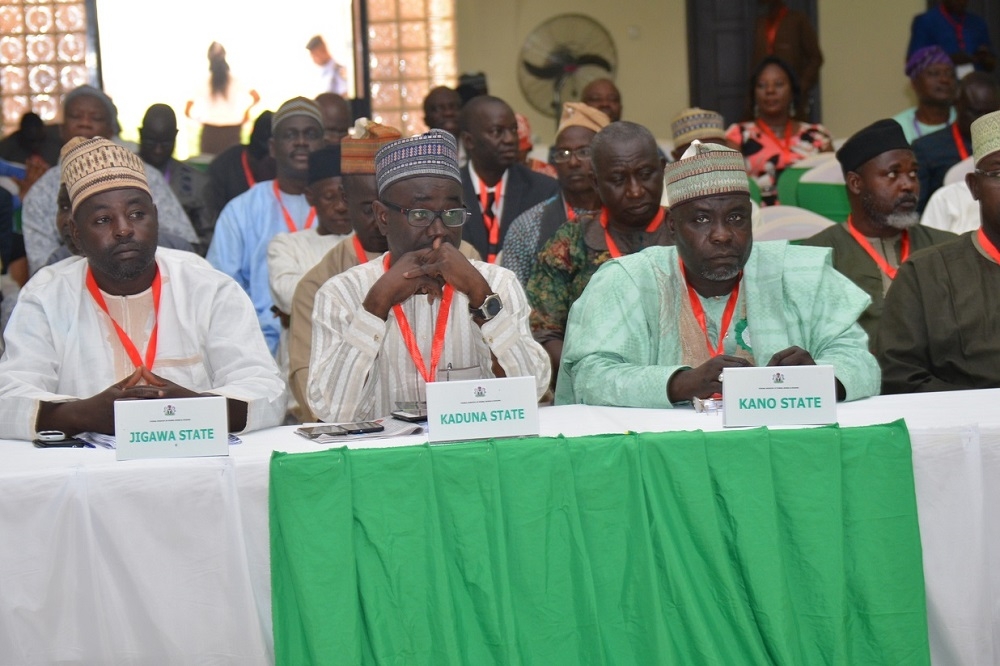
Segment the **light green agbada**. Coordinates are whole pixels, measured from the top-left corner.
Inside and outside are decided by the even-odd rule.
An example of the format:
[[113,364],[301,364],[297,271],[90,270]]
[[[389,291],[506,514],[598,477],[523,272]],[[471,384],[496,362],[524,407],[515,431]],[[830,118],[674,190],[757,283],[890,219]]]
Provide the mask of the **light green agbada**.
[[[669,378],[678,370],[692,366],[683,351],[679,327],[684,309],[691,310],[675,247],[654,247],[607,263],[600,268],[570,312],[555,400],[557,405],[575,403],[652,408],[670,407],[666,389]],[[744,270],[740,299],[745,301],[746,323],[740,337],[749,341],[757,365],[765,365],[775,352],[797,345],[810,352],[816,363],[833,365],[849,401],[873,395],[879,392],[880,372],[876,360],[868,351],[867,335],[856,321],[871,301],[865,293],[832,267],[830,249],[790,246],[786,241],[756,242]]]

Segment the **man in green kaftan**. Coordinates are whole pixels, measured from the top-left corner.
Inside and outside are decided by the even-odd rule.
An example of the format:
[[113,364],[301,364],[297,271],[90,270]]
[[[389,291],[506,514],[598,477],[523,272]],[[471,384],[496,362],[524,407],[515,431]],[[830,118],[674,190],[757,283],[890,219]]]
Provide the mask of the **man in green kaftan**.
[[727,148],[695,142],[680,161],[667,166],[668,223],[675,237],[676,247],[655,247],[603,264],[571,310],[555,402],[644,407],[664,407],[720,393],[722,368],[756,365],[831,364],[835,369],[838,399],[856,399],[876,394],[880,381],[878,365],[867,349],[867,337],[856,321],[871,299],[832,267],[829,249],[793,247],[784,242],[752,243],[748,184],[740,154]]
[[916,157],[899,124],[890,118],[876,122],[851,136],[836,154],[844,173],[851,213],[846,223],[832,226],[806,240],[803,244],[833,248],[833,266],[867,293],[872,302],[860,316],[859,322],[869,336],[869,347],[874,352],[882,313],[884,296],[896,274],[898,268],[913,252],[956,238],[952,233],[921,225],[917,205],[920,193]]
[[981,229],[918,253],[901,266],[886,296],[877,352],[883,375],[883,393],[896,393],[992,388],[1000,386],[1000,248],[1000,111],[978,118],[971,126],[975,172],[966,175],[966,182],[980,209]]

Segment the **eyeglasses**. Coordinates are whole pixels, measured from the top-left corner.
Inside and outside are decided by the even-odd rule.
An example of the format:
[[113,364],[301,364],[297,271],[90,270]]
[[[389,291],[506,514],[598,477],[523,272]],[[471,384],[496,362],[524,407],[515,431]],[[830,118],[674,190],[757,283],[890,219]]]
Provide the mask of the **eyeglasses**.
[[985,171],[980,169],[975,169],[975,173],[986,177],[990,179],[1000,179],[1000,170]]
[[588,145],[575,149],[553,149],[551,156],[552,163],[562,163],[570,161],[571,157],[575,155],[581,161],[590,159],[591,155],[591,149]]
[[380,200],[384,205],[405,215],[409,224],[415,227],[429,227],[436,219],[441,218],[443,224],[448,227],[461,227],[471,214],[465,207],[442,210],[433,210],[418,208],[406,208],[384,200]]

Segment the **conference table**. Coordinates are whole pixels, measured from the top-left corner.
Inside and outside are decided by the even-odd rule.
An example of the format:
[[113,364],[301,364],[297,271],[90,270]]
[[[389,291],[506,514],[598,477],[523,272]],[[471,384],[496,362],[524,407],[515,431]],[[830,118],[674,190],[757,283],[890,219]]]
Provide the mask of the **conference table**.
[[[114,451],[98,449],[35,449],[30,442],[0,441],[0,664],[96,663],[177,664],[273,664],[268,486],[272,453],[314,452],[327,448],[295,435],[293,426],[245,434],[227,457],[116,461]],[[1000,433],[999,390],[877,397],[838,405],[838,422],[842,428],[905,421],[911,442],[932,662],[936,664],[1000,664]],[[719,413],[695,413],[692,409],[650,410],[573,405],[540,408],[540,436],[580,437],[604,433],[724,430]],[[427,446],[425,434],[353,443],[352,448]]]

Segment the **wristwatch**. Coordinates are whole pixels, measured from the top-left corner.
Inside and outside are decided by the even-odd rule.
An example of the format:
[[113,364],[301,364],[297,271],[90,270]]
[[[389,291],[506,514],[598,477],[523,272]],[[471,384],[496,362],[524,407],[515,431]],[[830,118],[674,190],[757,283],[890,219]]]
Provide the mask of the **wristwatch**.
[[499,294],[493,293],[487,296],[479,308],[469,306],[470,314],[475,318],[485,321],[489,321],[498,315],[502,309],[503,304]]

